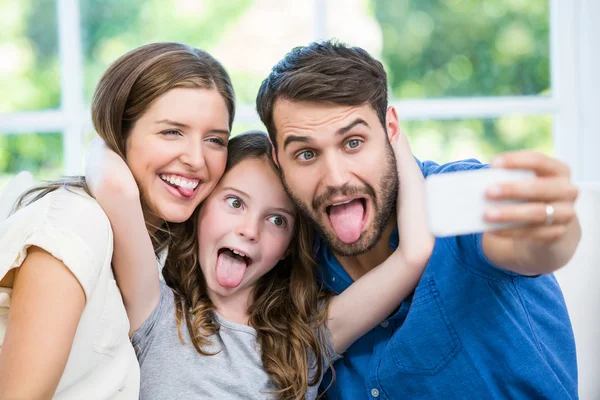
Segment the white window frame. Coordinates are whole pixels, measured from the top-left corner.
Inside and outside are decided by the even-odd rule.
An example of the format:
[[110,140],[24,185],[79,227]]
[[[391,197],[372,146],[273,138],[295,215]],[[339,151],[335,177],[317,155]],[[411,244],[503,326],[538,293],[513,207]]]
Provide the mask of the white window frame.
[[[571,166],[574,179],[578,181],[600,181],[600,158],[597,154],[600,149],[600,75],[594,71],[600,71],[600,52],[593,53],[592,48],[600,48],[600,25],[596,21],[600,19],[600,2],[593,0],[550,0],[551,96],[537,96],[474,97],[406,100],[391,100],[402,120],[435,120],[477,118],[493,118],[510,115],[551,115],[553,119],[553,135],[554,153]],[[62,131],[64,136],[64,173],[70,175],[82,173],[83,133],[91,128],[91,117],[84,104],[83,67],[80,27],[79,0],[57,0],[58,32],[61,72],[61,104],[58,110],[0,114],[0,132],[20,133],[33,132],[39,133]],[[314,26],[314,40],[327,39],[327,0],[313,0]],[[241,105],[235,121],[239,123],[253,123],[258,120],[253,105]]]

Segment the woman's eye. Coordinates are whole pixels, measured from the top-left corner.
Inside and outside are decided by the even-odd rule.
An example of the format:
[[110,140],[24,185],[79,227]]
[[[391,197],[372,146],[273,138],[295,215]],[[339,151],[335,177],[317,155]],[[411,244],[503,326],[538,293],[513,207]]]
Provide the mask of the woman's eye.
[[281,216],[277,215],[270,217],[270,221],[275,225],[278,226],[283,227],[287,225],[287,222],[285,218]]
[[223,139],[216,137],[211,137],[213,138],[208,138],[207,141],[209,142],[218,144],[222,146],[226,146],[227,145],[225,141]]
[[181,132],[177,130],[166,130],[161,133],[167,136],[180,135],[181,135]]
[[228,197],[226,200],[229,206],[235,209],[237,209],[241,208],[243,204],[241,200],[239,198],[235,197]]

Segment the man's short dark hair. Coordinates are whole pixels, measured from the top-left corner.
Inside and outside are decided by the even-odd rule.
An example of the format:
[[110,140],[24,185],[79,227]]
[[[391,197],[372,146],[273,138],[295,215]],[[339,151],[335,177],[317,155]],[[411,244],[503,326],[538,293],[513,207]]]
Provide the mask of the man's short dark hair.
[[258,113],[268,132],[275,149],[277,152],[276,133],[273,118],[273,111],[276,100],[281,98],[293,101],[319,102],[347,106],[354,106],[369,104],[375,111],[384,128],[387,105],[387,78],[383,65],[362,48],[349,46],[333,41],[314,42],[306,46],[296,47],[274,66],[270,74],[262,83],[257,96],[256,103]]

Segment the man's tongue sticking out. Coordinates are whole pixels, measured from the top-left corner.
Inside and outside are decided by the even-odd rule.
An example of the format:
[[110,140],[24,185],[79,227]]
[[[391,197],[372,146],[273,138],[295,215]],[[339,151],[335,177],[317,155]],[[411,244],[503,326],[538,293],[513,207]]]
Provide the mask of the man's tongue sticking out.
[[346,243],[354,243],[359,239],[362,229],[365,210],[362,200],[357,199],[347,203],[330,207],[329,217],[334,230],[340,240]]
[[229,250],[219,251],[216,266],[216,278],[219,285],[226,288],[234,288],[240,285],[244,277],[245,272],[247,268],[246,262],[240,257],[235,255]]

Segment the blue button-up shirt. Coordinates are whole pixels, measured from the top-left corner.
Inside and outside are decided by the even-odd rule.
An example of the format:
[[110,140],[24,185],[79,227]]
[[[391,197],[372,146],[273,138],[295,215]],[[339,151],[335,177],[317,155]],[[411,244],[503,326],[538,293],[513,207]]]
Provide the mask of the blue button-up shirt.
[[[577,399],[577,371],[574,338],[564,299],[554,276],[525,277],[494,266],[483,253],[480,234],[437,239],[430,260],[414,293],[403,301],[397,312],[354,343],[345,353],[344,358],[334,364],[335,378],[333,382],[330,370],[321,385],[331,399]],[[318,241],[317,258],[324,286],[330,291],[341,294],[353,281],[323,241]],[[440,166],[430,162],[419,162],[424,175],[486,167],[476,161],[470,160]],[[397,229],[390,237],[390,248],[395,249],[398,245]]]

